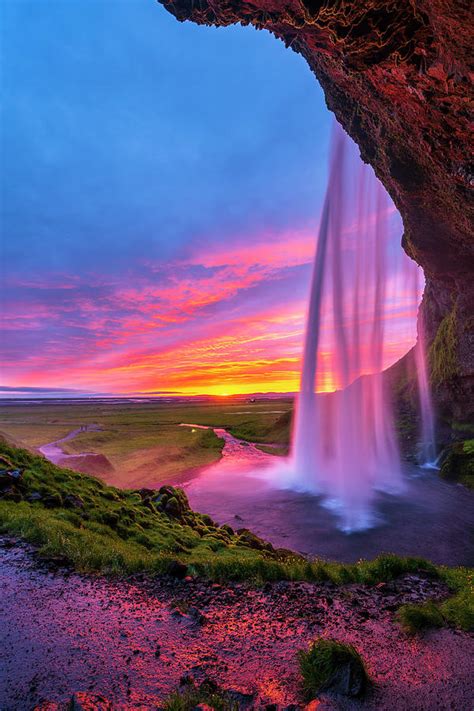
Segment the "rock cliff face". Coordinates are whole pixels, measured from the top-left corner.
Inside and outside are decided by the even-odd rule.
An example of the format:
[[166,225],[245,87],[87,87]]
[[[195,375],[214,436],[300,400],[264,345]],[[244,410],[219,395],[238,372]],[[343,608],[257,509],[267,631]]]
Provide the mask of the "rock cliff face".
[[472,20],[469,16],[470,0],[240,0],[159,0],[179,21],[190,20],[202,24],[225,25],[240,23],[268,30],[305,58],[324,90],[328,107],[360,147],[362,158],[371,164],[391,195],[403,218],[405,231],[402,242],[405,249],[425,270],[427,285],[423,305],[428,334],[436,399],[447,415],[464,419],[474,412],[474,253],[472,189],[474,185],[474,165],[470,161],[469,92],[474,74],[469,62],[472,39]]

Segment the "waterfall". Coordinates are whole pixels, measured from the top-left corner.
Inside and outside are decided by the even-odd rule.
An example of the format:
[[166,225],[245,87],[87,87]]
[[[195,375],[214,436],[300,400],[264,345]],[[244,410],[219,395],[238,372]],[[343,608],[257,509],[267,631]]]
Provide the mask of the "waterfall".
[[[438,461],[436,443],[434,414],[431,395],[426,357],[426,340],[425,335],[424,312],[420,307],[418,318],[418,337],[415,349],[415,362],[417,377],[419,400],[421,428],[420,435],[421,439],[420,443],[419,462],[423,468],[432,469],[438,469]],[[415,272],[414,276],[415,284],[415,293],[419,294],[419,273]]]
[[[413,330],[418,294],[413,305],[410,295],[399,293],[404,268],[418,273],[418,268],[400,249],[399,234],[389,229],[389,219],[396,211],[371,168],[360,163],[354,145],[337,125],[333,133],[328,186],[323,208],[311,284],[300,391],[293,434],[291,460],[285,483],[291,487],[323,495],[326,503],[338,512],[343,530],[350,531],[366,528],[372,524],[371,504],[377,489],[397,493],[404,488],[392,409],[382,372],[390,363],[390,348],[397,309],[404,297],[411,315],[409,321]],[[419,392],[426,398],[428,382],[422,359],[416,361],[424,383]],[[416,352],[423,353],[422,346]]]

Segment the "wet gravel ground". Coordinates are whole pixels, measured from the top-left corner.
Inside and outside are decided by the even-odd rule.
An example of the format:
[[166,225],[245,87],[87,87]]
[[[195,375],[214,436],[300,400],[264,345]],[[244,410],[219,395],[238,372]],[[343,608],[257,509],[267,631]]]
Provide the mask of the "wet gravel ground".
[[186,674],[199,682],[210,678],[222,687],[250,695],[250,706],[302,704],[295,652],[321,634],[353,643],[362,654],[376,684],[363,703],[330,699],[323,708],[411,711],[430,709],[470,711],[474,697],[473,638],[466,633],[449,629],[437,630],[413,639],[406,636],[394,622],[394,612],[401,603],[445,596],[444,584],[412,575],[372,588],[354,584],[338,588],[331,584],[284,583],[266,584],[261,590],[242,584],[223,586],[195,580],[147,579],[140,576],[120,581],[80,576],[65,570],[53,570],[36,560],[31,548],[8,539],[0,539],[0,710],[28,710],[44,700],[65,701],[73,692],[91,690],[103,694],[120,709],[156,709]]

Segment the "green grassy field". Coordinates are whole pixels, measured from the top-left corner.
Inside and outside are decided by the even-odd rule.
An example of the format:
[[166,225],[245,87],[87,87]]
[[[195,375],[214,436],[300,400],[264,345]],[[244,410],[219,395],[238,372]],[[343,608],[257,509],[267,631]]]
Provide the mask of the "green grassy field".
[[115,469],[115,474],[108,476],[107,482],[122,487],[139,487],[142,483],[150,481],[150,471],[156,484],[167,481],[180,482],[190,470],[208,465],[220,458],[223,442],[213,432],[181,427],[181,422],[228,429],[236,437],[264,444],[277,444],[278,448],[265,450],[275,454],[286,453],[289,443],[292,402],[288,399],[251,402],[228,399],[206,403],[135,403],[117,404],[100,401],[81,404],[52,402],[48,404],[4,406],[0,407],[0,429],[18,444],[33,449],[66,436],[70,431],[82,425],[98,425],[101,431],[80,433],[76,438],[60,445],[64,452],[70,454],[89,452],[105,455]]

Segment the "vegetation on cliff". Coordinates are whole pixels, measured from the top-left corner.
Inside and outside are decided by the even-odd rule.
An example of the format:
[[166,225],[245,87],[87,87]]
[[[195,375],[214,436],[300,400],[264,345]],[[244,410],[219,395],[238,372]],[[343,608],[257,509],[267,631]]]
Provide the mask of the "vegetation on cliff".
[[448,481],[456,481],[471,489],[474,489],[474,439],[456,442],[449,446],[443,460],[441,465],[440,476]]
[[457,348],[458,348],[457,337],[457,303],[455,302],[451,310],[443,319],[439,325],[434,339],[429,350],[429,356],[431,376],[431,380],[436,386],[446,382],[457,376],[459,371]]

